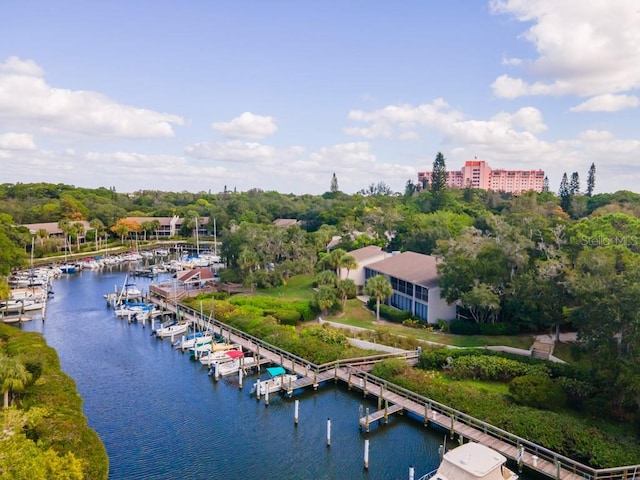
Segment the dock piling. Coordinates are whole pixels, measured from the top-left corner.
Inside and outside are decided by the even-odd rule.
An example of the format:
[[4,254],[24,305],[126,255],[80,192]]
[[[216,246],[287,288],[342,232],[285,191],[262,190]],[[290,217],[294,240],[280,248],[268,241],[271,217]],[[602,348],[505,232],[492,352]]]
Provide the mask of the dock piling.
[[294,425],[296,426],[298,425],[299,417],[299,401],[300,400],[296,399],[294,405]]
[[415,473],[413,465],[412,464],[409,468],[409,480],[414,480],[414,477]]
[[327,443],[327,447],[330,447],[331,441],[331,421],[329,417],[327,420],[327,439],[326,437]]
[[364,469],[368,471],[369,465],[369,439],[365,439],[364,450]]

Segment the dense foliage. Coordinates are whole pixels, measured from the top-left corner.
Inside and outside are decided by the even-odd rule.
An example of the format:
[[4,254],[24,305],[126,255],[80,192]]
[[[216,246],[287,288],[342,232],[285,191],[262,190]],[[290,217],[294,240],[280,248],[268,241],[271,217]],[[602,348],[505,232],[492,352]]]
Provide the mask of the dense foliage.
[[[255,189],[245,192],[164,192],[143,190],[125,195],[110,189],[88,189],[49,184],[0,184],[0,296],[6,295],[6,285],[1,276],[25,264],[33,241],[36,257],[60,249],[40,232],[30,232],[18,225],[36,222],[60,222],[71,227],[87,219],[96,230],[116,243],[124,237],[123,219],[130,216],[171,216],[216,218],[207,226],[222,244],[222,257],[228,266],[222,279],[266,289],[284,285],[295,275],[354,269],[344,254],[334,256],[327,250],[330,242],[345,252],[367,245],[378,245],[390,251],[407,250],[439,256],[442,294],[449,300],[458,302],[461,321],[451,325],[458,333],[547,333],[568,329],[578,332],[579,346],[576,350],[589,372],[588,378],[555,376],[568,396],[586,409],[598,408],[620,421],[640,424],[640,381],[638,313],[640,309],[640,195],[628,191],[595,194],[595,167],[586,177],[586,194],[580,193],[579,175],[566,176],[560,197],[548,191],[515,196],[498,192],[447,188],[437,177],[433,185],[408,183],[404,192],[394,193],[380,185],[350,196],[339,191],[336,178],[331,190],[322,195],[287,195]],[[273,339],[279,338],[299,351],[312,350],[313,341],[300,347],[289,332],[298,321],[294,309],[227,305],[244,313],[229,317],[230,322],[247,323]],[[352,286],[330,283],[329,274],[323,274],[323,284],[317,284],[313,307],[326,313],[339,311],[353,292]],[[382,305],[389,293],[382,284],[366,290]],[[285,229],[272,223],[279,218],[299,220]],[[433,169],[438,173],[444,165],[444,157],[438,155]],[[140,225],[140,236],[154,228]]]
[[[310,302],[295,302],[274,299],[266,297],[236,297],[229,300],[219,300],[215,302],[215,317],[219,320],[309,361],[316,364],[321,364],[341,359],[359,357],[368,352],[350,346],[343,331],[332,328],[325,324],[303,323],[297,328],[287,321],[279,320],[274,313],[285,311],[297,313],[301,319],[312,313]],[[204,314],[208,316],[212,303],[206,301],[206,295],[183,302],[195,309],[197,304],[204,305]]]
[[640,463],[640,446],[633,432],[618,429],[613,431],[596,417],[579,418],[557,410],[559,406],[549,390],[534,393],[547,402],[544,406],[557,408],[555,410],[541,409],[516,403],[512,397],[491,387],[489,383],[468,383],[458,380],[451,380],[447,374],[438,371],[413,368],[398,360],[392,360],[377,364],[372,373],[396,384],[517,435],[544,446],[554,451],[596,468],[605,468]]
[[[74,381],[62,372],[57,355],[54,350],[46,345],[41,335],[25,332],[0,323],[0,376],[3,380],[3,390],[9,377],[14,379],[10,393],[13,399],[11,406],[0,411],[1,434],[0,439],[0,478],[23,479],[43,478],[86,479],[102,480],[108,478],[108,459],[105,448],[94,430],[89,427],[82,411],[82,401],[76,391]],[[6,359],[12,359],[29,373],[20,389],[15,381],[17,371],[8,372]]]

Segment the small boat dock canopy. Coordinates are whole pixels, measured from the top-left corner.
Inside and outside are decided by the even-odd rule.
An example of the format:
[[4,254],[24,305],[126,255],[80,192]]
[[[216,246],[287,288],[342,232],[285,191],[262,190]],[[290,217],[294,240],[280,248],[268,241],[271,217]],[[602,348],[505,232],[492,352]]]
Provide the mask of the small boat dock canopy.
[[286,370],[282,367],[270,367],[266,369],[269,376],[273,378],[280,375],[286,374]]

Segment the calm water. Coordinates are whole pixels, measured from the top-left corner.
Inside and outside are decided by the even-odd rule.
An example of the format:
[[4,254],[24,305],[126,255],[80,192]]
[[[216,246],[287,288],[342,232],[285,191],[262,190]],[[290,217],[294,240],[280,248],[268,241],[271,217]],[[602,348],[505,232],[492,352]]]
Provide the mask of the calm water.
[[[375,410],[377,404],[342,386],[327,385],[295,397],[300,400],[298,427],[294,426],[294,400],[272,395],[268,408],[249,394],[255,376],[245,377],[244,388],[239,388],[237,378],[215,382],[203,366],[171,348],[170,341],[156,339],[148,328],[117,319],[102,297],[124,283],[124,272],[86,272],[61,278],[54,283],[55,296],[48,302],[46,321],[34,320],[23,325],[23,329],[43,333],[49,345],[56,349],[65,372],[75,379],[90,426],[96,430],[105,444],[110,460],[110,479],[208,479],[225,477],[268,480],[307,479],[409,479],[409,465],[415,466],[415,479],[438,465],[438,445],[443,441],[443,433],[422,427],[420,422],[405,416],[394,416],[388,425],[374,426],[368,435],[358,430],[359,405]],[[370,440],[368,472],[363,467],[365,437]],[[327,418],[331,420],[331,447],[326,446]],[[136,279],[138,286],[147,292],[150,279]]]

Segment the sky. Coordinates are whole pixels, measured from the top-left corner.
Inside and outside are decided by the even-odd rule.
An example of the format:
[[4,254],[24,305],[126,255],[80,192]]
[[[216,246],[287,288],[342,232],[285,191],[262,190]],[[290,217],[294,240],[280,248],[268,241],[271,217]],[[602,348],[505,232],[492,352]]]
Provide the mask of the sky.
[[595,194],[628,189],[640,193],[640,1],[631,0],[42,0],[0,0],[0,183],[62,183],[86,188],[111,187],[123,193],[147,190],[206,192],[261,190],[298,194],[320,194],[329,190],[334,172],[341,191],[351,194],[382,182],[398,193],[422,171],[430,170],[439,151],[445,156],[447,169],[459,170],[467,159],[486,160],[492,168],[545,170],[551,190],[557,193],[563,173],[578,173],[584,191],[590,164],[596,165]]

